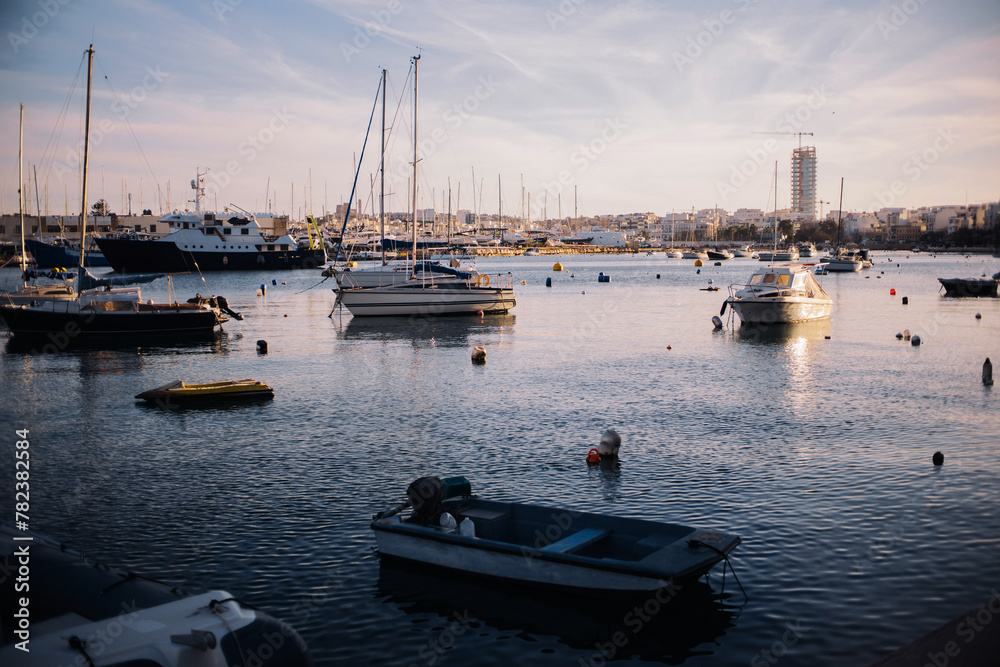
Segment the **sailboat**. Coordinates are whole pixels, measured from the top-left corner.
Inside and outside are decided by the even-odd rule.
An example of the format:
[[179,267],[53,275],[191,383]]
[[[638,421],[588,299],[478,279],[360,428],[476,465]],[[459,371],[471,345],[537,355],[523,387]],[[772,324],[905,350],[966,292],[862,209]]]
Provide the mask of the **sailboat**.
[[863,260],[852,252],[844,248],[840,247],[841,239],[842,219],[843,178],[842,177],[840,192],[840,201],[838,213],[838,232],[837,239],[838,249],[835,254],[822,259],[823,265],[823,270],[827,272],[856,272],[861,271],[864,266]]
[[828,318],[832,312],[833,301],[821,287],[807,267],[799,264],[774,265],[773,261],[779,261],[776,247],[777,239],[777,166],[776,162],[774,179],[775,187],[774,241],[775,246],[770,265],[755,271],[744,285],[729,285],[730,296],[723,304],[720,315],[724,314],[727,307],[732,307],[744,324],[776,324],[809,321]]
[[[359,268],[352,266],[350,262],[343,266],[333,264],[324,271],[324,275],[333,276],[337,282],[338,289],[384,287],[407,282],[415,276],[421,277],[426,273],[475,280],[479,278],[479,273],[473,269],[462,267],[455,261],[446,266],[437,261],[424,261],[414,264],[410,262],[389,262],[386,258],[386,249],[396,250],[405,249],[400,240],[385,238],[384,175],[385,177],[386,81],[387,70],[383,69],[380,86],[381,104],[380,183],[379,220],[381,255],[381,264]],[[450,247],[450,241],[423,240],[417,244],[423,249]],[[342,240],[349,215],[348,211],[341,234]]]
[[454,275],[439,276],[429,271],[418,272],[416,222],[417,200],[417,135],[418,67],[420,55],[412,58],[414,70],[413,197],[414,223],[412,227],[412,250],[409,280],[391,285],[367,288],[347,286],[343,281],[337,297],[337,304],[342,304],[355,316],[397,316],[471,314],[480,312],[505,313],[516,305],[511,274],[497,276],[496,285],[492,285],[492,276],[454,271]]
[[87,189],[89,154],[93,45],[87,49],[88,67],[83,166],[80,253],[77,290],[73,298],[68,300],[50,300],[24,305],[6,304],[0,305],[0,314],[14,337],[47,337],[55,344],[81,336],[180,333],[213,333],[216,326],[227,320],[218,309],[203,302],[162,304],[143,303],[139,287],[131,287],[118,290],[86,290],[85,252],[86,244]]
[[19,133],[18,188],[21,244],[20,263],[20,268],[22,276],[22,286],[19,290],[0,296],[0,302],[10,304],[24,304],[46,300],[71,300],[76,298],[76,293],[72,284],[67,281],[48,285],[28,284],[29,273],[26,252],[23,179],[23,130],[24,110],[23,103],[20,107]]

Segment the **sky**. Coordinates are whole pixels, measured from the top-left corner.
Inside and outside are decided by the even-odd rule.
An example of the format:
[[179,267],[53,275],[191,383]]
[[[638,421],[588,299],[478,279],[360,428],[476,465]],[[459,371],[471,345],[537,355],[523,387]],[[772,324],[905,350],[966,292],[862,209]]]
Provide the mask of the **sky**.
[[[572,0],[528,1],[295,0],[279,3],[260,0],[7,0],[0,9],[0,141],[3,213],[17,212],[19,103],[24,105],[24,167],[30,212],[79,213],[86,47],[95,48],[88,206],[103,196],[117,213],[144,209],[175,208],[191,207],[190,180],[205,170],[206,207],[321,214],[349,198],[384,67],[387,74],[386,209],[405,211],[412,158],[413,56],[419,53],[418,138],[418,207],[445,211],[450,180],[452,207],[518,215],[530,200],[532,220],[577,214],[667,213],[705,209],[774,208],[772,179],[777,162],[778,208],[789,207],[790,154],[799,143],[817,147],[817,188],[824,212],[837,208],[842,180],[845,211],[1000,201],[1000,3],[995,0],[800,1],[726,0],[701,2]],[[380,104],[368,137],[355,195],[365,211],[377,210]]]

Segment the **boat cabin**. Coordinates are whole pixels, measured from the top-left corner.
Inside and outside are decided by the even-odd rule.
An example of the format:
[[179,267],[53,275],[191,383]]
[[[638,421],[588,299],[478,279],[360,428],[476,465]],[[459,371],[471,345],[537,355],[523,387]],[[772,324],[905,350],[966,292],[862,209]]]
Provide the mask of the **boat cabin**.
[[811,298],[829,298],[817,281],[806,267],[799,265],[792,266],[770,267],[756,271],[750,278],[742,292],[748,292],[758,297],[767,296],[803,296]]

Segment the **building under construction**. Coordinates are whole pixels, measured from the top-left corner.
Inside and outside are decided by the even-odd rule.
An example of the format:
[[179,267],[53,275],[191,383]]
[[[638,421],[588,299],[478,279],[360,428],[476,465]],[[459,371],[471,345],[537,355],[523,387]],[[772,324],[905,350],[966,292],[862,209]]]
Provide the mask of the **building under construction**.
[[803,220],[816,220],[816,179],[817,161],[815,147],[800,147],[793,149],[791,167],[791,206],[793,214],[798,214]]

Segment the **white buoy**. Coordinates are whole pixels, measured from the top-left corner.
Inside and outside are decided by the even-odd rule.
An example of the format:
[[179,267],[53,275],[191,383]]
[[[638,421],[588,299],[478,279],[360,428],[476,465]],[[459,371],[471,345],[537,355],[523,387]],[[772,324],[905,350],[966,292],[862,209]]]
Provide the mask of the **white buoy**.
[[613,429],[607,429],[603,434],[597,449],[602,458],[616,458],[621,445],[621,436]]

